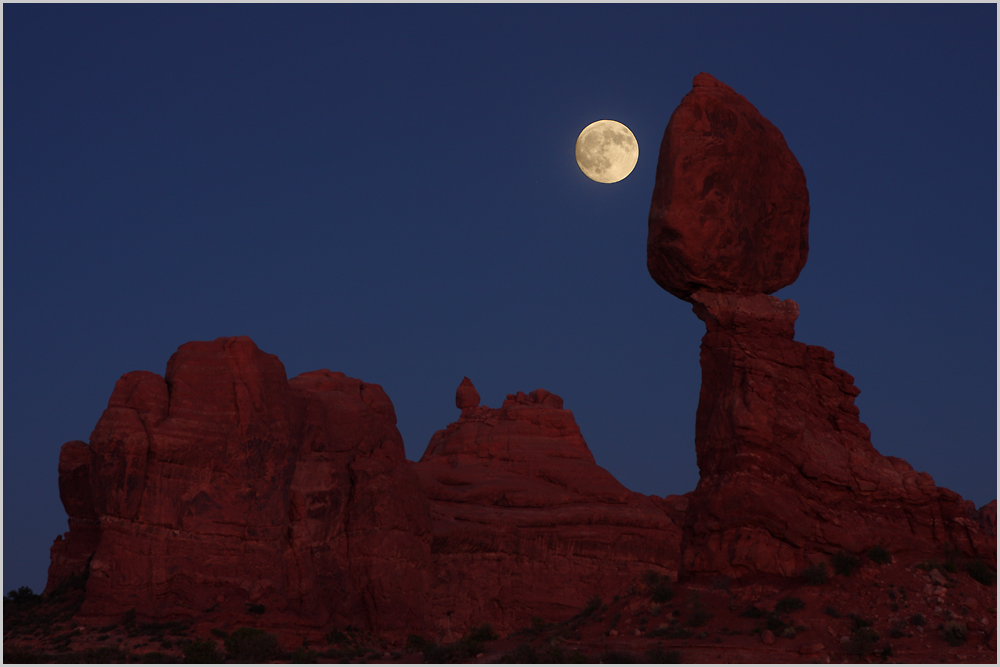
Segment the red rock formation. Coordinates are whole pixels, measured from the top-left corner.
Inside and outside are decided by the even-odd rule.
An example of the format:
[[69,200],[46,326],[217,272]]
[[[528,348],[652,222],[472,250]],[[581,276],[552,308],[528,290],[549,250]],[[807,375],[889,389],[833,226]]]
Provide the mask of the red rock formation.
[[989,507],[977,513],[973,505],[897,458],[881,456],[871,445],[869,430],[859,420],[852,377],[834,366],[832,352],[793,341],[798,304],[766,295],[794,281],[806,262],[809,207],[804,174],[780,134],[747,100],[707,74],[699,74],[669,122],[661,148],[649,221],[648,264],[651,275],[664,289],[689,302],[708,328],[701,345],[702,384],[696,424],[696,449],[701,476],[697,489],[688,496],[681,563],[686,573],[738,576],[766,573],[793,575],[819,556],[843,549],[855,553],[879,544],[894,552],[932,552],[949,543],[968,555],[996,555],[995,516],[991,531]]
[[698,290],[769,294],[794,282],[803,267],[808,253],[809,204],[804,173],[779,131],[742,96],[704,72],[695,77],[692,91],[685,96],[670,118],[661,145],[650,212],[646,262],[652,278],[667,291],[686,301]]
[[501,631],[525,625],[532,615],[570,616],[595,594],[614,595],[646,568],[676,574],[681,530],[668,515],[678,503],[631,493],[595,463],[572,416],[559,397],[544,390],[510,397],[498,411],[482,406],[471,382],[465,378],[455,397],[462,418],[434,437],[421,464],[406,462],[392,403],[381,387],[324,370],[287,380],[281,362],[242,337],[184,344],[169,361],[165,378],[144,371],[121,377],[88,443],[66,443],[60,459],[60,488],[72,530],[53,546],[48,590],[90,567],[82,618],[114,619],[134,607],[141,618],[212,618],[216,624],[247,623],[248,604],[265,608],[259,622],[271,628],[320,629],[350,624],[378,632],[427,634],[439,639],[488,621]]
[[636,576],[649,569],[676,576],[680,528],[653,499],[627,490],[595,462],[570,411],[563,409],[563,399],[543,389],[508,396],[501,408],[469,407],[465,396],[475,391],[467,377],[460,386],[456,403],[464,411],[459,420],[434,435],[416,469],[431,506],[436,583],[430,591],[435,622],[441,634],[489,621],[503,631],[524,626],[533,615],[555,620],[573,615],[594,595],[614,596]]
[[700,292],[692,295],[695,313],[707,324],[701,355],[703,378],[696,425],[696,448],[701,478],[691,496],[683,544],[683,566],[688,573],[723,573],[733,577],[760,572],[794,575],[819,556],[843,550],[858,553],[878,544],[893,552],[933,552],[950,543],[969,556],[995,553],[996,541],[982,529],[972,504],[953,492],[936,486],[928,474],[916,472],[903,460],[878,454],[853,402],[859,392],[850,375],[835,367],[831,351],[793,341],[797,304],[761,294],[751,297]]
[[[49,589],[90,556],[82,545],[93,546],[83,616],[114,617],[134,607],[142,617],[195,616],[210,612],[239,616],[249,603],[264,605],[270,625],[324,625],[331,621],[364,623],[373,629],[423,627],[430,540],[430,518],[415,475],[406,462],[391,403],[380,387],[324,370],[288,380],[278,357],[263,353],[246,337],[185,344],[170,358],[165,379],[146,371],[123,375],[87,445],[68,442],[61,455],[61,495],[72,520],[68,537],[54,546]],[[96,519],[97,539],[87,530]]]

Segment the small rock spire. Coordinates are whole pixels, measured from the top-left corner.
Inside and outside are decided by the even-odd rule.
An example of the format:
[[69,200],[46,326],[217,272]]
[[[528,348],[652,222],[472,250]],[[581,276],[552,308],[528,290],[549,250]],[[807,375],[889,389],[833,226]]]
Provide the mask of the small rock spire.
[[480,396],[470,379],[468,377],[464,377],[456,392],[456,406],[461,410],[463,415],[467,414],[476,408],[480,405]]

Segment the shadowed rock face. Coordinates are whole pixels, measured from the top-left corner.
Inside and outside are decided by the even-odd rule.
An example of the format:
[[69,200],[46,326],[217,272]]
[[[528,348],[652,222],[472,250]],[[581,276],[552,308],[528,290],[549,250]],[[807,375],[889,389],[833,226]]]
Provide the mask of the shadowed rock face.
[[165,378],[147,371],[121,377],[89,442],[67,442],[60,456],[60,493],[70,519],[70,532],[54,543],[47,591],[71,577],[89,572],[82,618],[114,620],[133,607],[143,619],[211,617],[215,623],[245,623],[248,604],[265,607],[259,621],[269,627],[295,629],[353,625],[384,633],[414,632],[441,639],[488,621],[501,631],[523,626],[533,615],[570,616],[595,594],[614,595],[646,568],[676,576],[681,529],[669,516],[677,503],[631,493],[595,462],[572,416],[559,397],[544,390],[511,396],[498,411],[479,405],[479,395],[466,377],[456,394],[461,419],[435,435],[421,463],[406,461],[392,403],[381,387],[323,369],[288,380],[281,362],[243,337],[185,344],[169,361]]
[[[655,499],[626,490],[611,474],[597,465],[571,413],[558,396],[540,388],[528,394],[509,395],[499,410],[483,406],[464,409],[460,419],[434,435],[419,463],[414,466],[431,506],[434,539],[432,548],[438,583],[431,593],[439,627],[476,624],[476,618],[490,618],[502,628],[521,628],[530,617],[565,618],[577,611],[595,594],[609,598],[620,592],[622,585],[650,569],[676,578],[681,530],[664,509],[677,499]],[[475,391],[466,377],[459,391],[457,406],[463,408],[463,389]]]
[[949,542],[968,555],[996,554],[995,520],[952,492],[935,486],[929,475],[915,471],[903,460],[878,454],[853,402],[858,393],[851,376],[834,366],[831,351],[793,341],[798,304],[766,295],[793,282],[806,262],[809,207],[804,174],[778,130],[743,97],[708,74],[698,74],[692,90],[673,113],[663,138],[649,219],[648,266],[654,280],[672,294],[690,302],[708,329],[701,344],[702,383],[696,425],[696,449],[701,481],[689,496],[682,545],[682,573],[739,576],[761,573],[793,575],[818,557],[843,549],[855,553],[879,544],[893,551],[929,551]]
[[744,293],[771,293],[794,282],[805,264],[808,252],[809,203],[805,175],[780,132],[742,96],[704,72],[695,77],[692,91],[685,96],[670,118],[661,145],[648,224],[647,265],[651,276],[661,287],[681,299],[688,300],[698,290]]
[[54,544],[48,590],[71,574],[81,572],[90,558],[84,616],[115,617],[134,607],[145,618],[194,617],[209,611],[236,619],[250,603],[264,605],[270,625],[323,625],[331,622],[362,623],[374,629],[423,627],[431,542],[428,506],[404,454],[391,402],[380,387],[324,370],[302,375],[289,382],[279,358],[260,351],[248,337],[185,344],[170,358],[165,378],[144,371],[122,376],[88,444],[66,443],[60,457],[60,491],[71,518],[69,535]]
[[795,302],[761,294],[753,296],[699,292],[692,295],[695,312],[708,328],[701,345],[702,385],[696,421],[696,448],[701,480],[690,498],[682,547],[683,568],[688,574],[719,573],[735,577],[764,572],[792,576],[811,563],[842,549],[855,554],[880,544],[893,553],[930,551],[949,543],[970,556],[996,553],[995,520],[992,530],[978,520],[974,505],[948,489],[937,487],[929,475],[915,471],[903,459],[883,456],[871,445],[869,429],[861,422],[853,400],[859,393],[850,375],[834,366],[832,352],[792,340],[798,308]]

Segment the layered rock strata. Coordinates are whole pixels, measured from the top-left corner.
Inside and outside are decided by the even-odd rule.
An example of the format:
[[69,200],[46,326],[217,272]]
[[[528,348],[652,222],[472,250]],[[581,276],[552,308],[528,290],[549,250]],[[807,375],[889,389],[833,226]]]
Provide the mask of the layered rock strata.
[[703,72],[673,114],[663,137],[649,218],[648,267],[652,278],[667,291],[693,304],[695,314],[707,324],[701,348],[702,384],[696,420],[696,449],[701,481],[689,496],[682,545],[683,573],[740,576],[764,573],[793,575],[822,555],[842,550],[856,553],[879,544],[892,552],[936,550],[947,543],[969,555],[996,555],[995,518],[989,507],[977,513],[972,505],[899,459],[878,454],[853,402],[859,392],[850,375],[835,367],[831,351],[793,341],[798,304],[767,295],[794,281],[806,262],[809,209],[804,175],[780,132],[747,101],[727,86]]
[[466,377],[456,395],[461,419],[435,435],[421,463],[407,462],[391,401],[381,387],[323,369],[287,380],[281,362],[243,337],[185,344],[170,359],[165,377],[142,371],[124,375],[88,442],[67,442],[60,456],[60,493],[70,518],[70,531],[54,543],[47,590],[53,590],[73,575],[89,574],[82,617],[114,620],[133,607],[142,619],[213,617],[215,623],[245,623],[248,609],[260,614],[258,622],[273,628],[319,629],[348,624],[383,633],[417,633],[444,640],[487,621],[500,631],[522,626],[535,614],[554,619],[571,615],[595,594],[615,594],[645,568],[676,575],[681,531],[665,510],[676,503],[631,493],[595,463],[570,412],[546,390],[512,396],[496,411],[479,405],[479,395]]
[[261,352],[248,337],[185,344],[169,359],[165,378],[145,371],[122,376],[88,444],[66,443],[60,457],[60,491],[71,518],[69,535],[54,544],[49,590],[90,559],[84,616],[115,617],[134,607],[142,618],[193,617],[209,612],[239,616],[251,605],[262,605],[270,625],[325,625],[331,622],[358,623],[379,630],[424,627],[431,540],[428,508],[411,467],[407,464],[391,401],[380,387],[324,370],[288,379],[278,357]]
[[459,389],[456,403],[462,411],[461,419],[435,434],[415,469],[431,506],[436,583],[430,594],[438,622],[467,626],[478,618],[490,618],[502,628],[522,627],[533,615],[548,619],[568,618],[596,594],[609,598],[648,569],[676,578],[679,556],[680,528],[661,506],[671,502],[630,492],[595,462],[570,410],[563,409],[563,399],[543,389],[509,396],[498,410],[479,405],[478,395],[466,377]]

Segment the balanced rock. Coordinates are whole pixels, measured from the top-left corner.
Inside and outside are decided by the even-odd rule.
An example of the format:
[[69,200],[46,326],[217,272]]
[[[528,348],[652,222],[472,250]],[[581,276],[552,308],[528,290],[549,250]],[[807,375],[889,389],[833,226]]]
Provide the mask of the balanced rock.
[[954,492],[937,486],[928,474],[915,471],[902,459],[882,455],[871,445],[869,429],[861,422],[854,400],[859,393],[850,375],[834,366],[832,352],[793,340],[798,305],[766,295],[745,296],[707,292],[693,293],[694,311],[708,328],[701,345],[702,386],[696,419],[696,451],[701,480],[690,495],[682,545],[682,566],[686,574],[720,573],[734,577],[761,572],[793,576],[815,561],[841,550],[857,554],[879,544],[892,553],[931,553],[949,544],[967,556],[994,556],[997,538],[986,529],[990,509],[977,513],[974,506]]
[[805,175],[780,131],[740,94],[707,73],[696,75],[692,89],[672,114],[661,143],[648,226],[647,264],[651,277],[668,292],[687,301],[696,290],[770,294],[795,281],[807,260],[809,207]]
[[541,389],[509,395],[498,410],[483,406],[475,413],[464,411],[459,420],[434,435],[420,461],[414,466],[431,506],[436,585],[431,591],[434,623],[441,632],[486,621],[502,632],[520,627],[533,616],[551,619],[568,618],[596,594],[609,599],[640,574],[650,569],[675,579],[679,562],[680,526],[671,519],[668,509],[677,504],[677,499],[657,499],[629,491],[595,461],[571,413],[556,394]]

